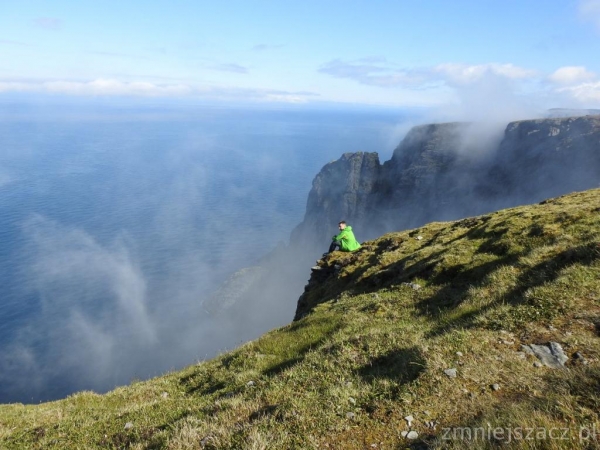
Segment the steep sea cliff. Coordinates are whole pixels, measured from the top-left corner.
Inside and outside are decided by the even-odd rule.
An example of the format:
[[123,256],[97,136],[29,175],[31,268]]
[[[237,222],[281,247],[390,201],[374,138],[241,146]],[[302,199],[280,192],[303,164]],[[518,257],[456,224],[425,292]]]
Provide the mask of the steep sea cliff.
[[228,293],[222,299],[218,292],[206,305],[218,315],[225,310],[234,311],[244,317],[244,323],[251,328],[269,329],[268,316],[260,306],[266,297],[269,301],[269,308],[280,317],[298,317],[297,298],[309,276],[309,268],[327,247],[340,219],[351,223],[358,239],[362,241],[376,238],[385,233],[418,227],[430,222],[454,220],[514,206],[537,202],[553,196],[600,186],[600,115],[520,121],[494,127],[460,122],[420,125],[411,129],[393,152],[392,158],[382,164],[376,152],[344,153],[340,158],[325,165],[315,177],[308,197],[304,220],[292,231],[289,245],[279,247],[260,262],[260,268],[237,272],[220,291]]
[[450,123],[422,125],[412,128],[395,150],[391,159],[381,165],[377,153],[346,153],[339,159],[326,165],[315,178],[308,199],[304,220],[292,233],[292,242],[326,242],[331,234],[332,225],[343,219],[352,224],[361,239],[368,239],[389,231],[405,229],[433,221],[451,220],[512,206],[540,201],[545,198],[599,186],[600,180],[600,115],[531,120],[510,123],[503,129],[486,128],[476,123]]

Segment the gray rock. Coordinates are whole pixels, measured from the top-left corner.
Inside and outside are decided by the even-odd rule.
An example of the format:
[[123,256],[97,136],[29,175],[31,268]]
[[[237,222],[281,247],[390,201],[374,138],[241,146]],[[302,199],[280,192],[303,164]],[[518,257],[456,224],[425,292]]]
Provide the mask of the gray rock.
[[455,368],[451,368],[449,369],[445,369],[444,372],[449,378],[456,378],[457,376],[457,369]]
[[521,351],[525,353],[530,355],[535,356],[535,354],[529,345],[521,345]]
[[527,346],[522,346],[522,350],[526,351],[528,347],[532,354],[536,356],[541,362],[548,367],[556,369],[564,368],[565,364],[569,358],[564,352],[560,344],[555,342],[551,342],[546,345],[531,344]]
[[346,413],[346,418],[349,419],[353,420],[355,417],[355,413],[351,412],[347,412],[349,413]]
[[412,440],[417,439],[419,435],[418,434],[415,430],[408,432],[406,436],[407,439]]
[[127,422],[124,427],[125,430],[133,428],[133,426],[134,426],[132,422]]

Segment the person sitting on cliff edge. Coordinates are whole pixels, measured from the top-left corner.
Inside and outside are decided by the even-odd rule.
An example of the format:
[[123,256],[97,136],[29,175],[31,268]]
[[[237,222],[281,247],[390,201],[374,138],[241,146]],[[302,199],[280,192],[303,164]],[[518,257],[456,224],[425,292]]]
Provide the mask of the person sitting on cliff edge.
[[345,221],[340,221],[338,225],[340,233],[334,236],[333,236],[331,244],[328,251],[322,255],[325,256],[332,252],[337,248],[341,251],[346,252],[351,252],[356,250],[360,248],[360,245],[356,239],[353,233],[351,226],[347,225]]

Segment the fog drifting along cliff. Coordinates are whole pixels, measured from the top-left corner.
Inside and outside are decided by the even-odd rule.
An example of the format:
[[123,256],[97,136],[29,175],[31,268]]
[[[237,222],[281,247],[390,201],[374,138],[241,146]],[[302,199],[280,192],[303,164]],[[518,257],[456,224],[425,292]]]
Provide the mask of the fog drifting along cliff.
[[504,127],[485,127],[479,124],[467,123],[430,124],[413,128],[395,150],[392,159],[381,165],[377,153],[346,153],[338,160],[327,164],[315,178],[309,197],[304,221],[292,232],[292,242],[327,242],[338,220],[344,219],[352,224],[360,240],[373,238],[385,232],[415,227],[431,221],[450,220],[541,200],[553,196],[600,186],[600,115],[579,117],[545,119],[513,122]]
[[429,222],[453,220],[519,205],[538,202],[549,197],[600,186],[600,115],[591,116],[524,121],[492,126],[469,123],[432,124],[414,127],[395,150],[391,159],[381,165],[377,153],[346,153],[338,160],[326,164],[314,179],[303,222],[293,230],[289,246],[277,249],[260,263],[260,267],[240,272],[204,306],[217,314],[227,309],[239,335],[248,340],[272,327],[287,323],[308,275],[307,270],[328,246],[339,220],[348,220],[360,241],[375,239],[384,233],[418,227]]

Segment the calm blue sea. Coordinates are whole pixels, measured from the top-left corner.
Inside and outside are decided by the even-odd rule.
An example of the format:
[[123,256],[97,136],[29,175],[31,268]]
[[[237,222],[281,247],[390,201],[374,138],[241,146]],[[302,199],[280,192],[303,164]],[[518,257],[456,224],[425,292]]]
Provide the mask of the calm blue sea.
[[407,116],[395,111],[278,111],[211,108],[90,108],[80,105],[73,109],[47,106],[41,109],[0,105],[0,352],[0,402],[35,402],[58,398],[83,389],[103,391],[138,378],[146,378],[211,355],[228,344],[219,342],[218,325],[202,319],[201,300],[231,273],[254,262],[282,241],[287,242],[290,230],[302,220],[311,181],[323,165],[349,151],[378,151],[383,161],[390,158]]

